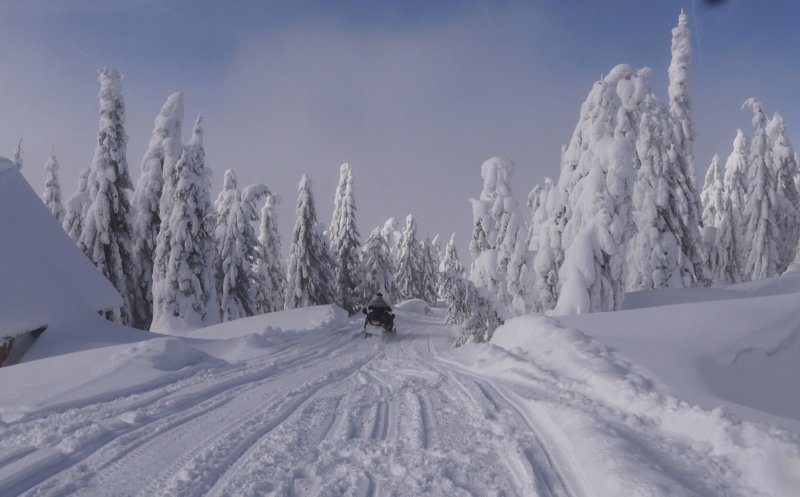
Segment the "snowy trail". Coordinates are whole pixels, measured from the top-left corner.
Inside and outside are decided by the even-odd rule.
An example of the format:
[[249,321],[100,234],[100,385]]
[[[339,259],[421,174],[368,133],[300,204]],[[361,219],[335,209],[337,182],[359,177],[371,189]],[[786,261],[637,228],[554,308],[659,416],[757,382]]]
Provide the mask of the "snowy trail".
[[[603,402],[573,378],[567,378],[502,351],[510,365],[503,374],[481,371],[448,347],[453,335],[438,314],[398,312],[399,334],[394,340],[360,338],[358,318],[337,329],[299,334],[249,361],[203,369],[187,377],[144,391],[100,402],[42,412],[2,426],[3,446],[30,448],[0,456],[0,472],[12,472],[0,494],[44,497],[129,495],[152,496],[406,496],[410,495],[584,497],[614,495],[641,496],[768,496],[730,476],[737,469],[694,439],[660,429],[650,418]],[[502,349],[485,346],[488,362]]]

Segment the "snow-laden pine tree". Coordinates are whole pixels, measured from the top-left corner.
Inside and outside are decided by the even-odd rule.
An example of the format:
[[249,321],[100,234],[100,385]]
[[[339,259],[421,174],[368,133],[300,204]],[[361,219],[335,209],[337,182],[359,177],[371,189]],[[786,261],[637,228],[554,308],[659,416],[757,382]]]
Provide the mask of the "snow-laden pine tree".
[[292,235],[287,276],[287,286],[284,307],[289,309],[334,303],[335,299],[333,275],[333,262],[328,245],[317,220],[310,179],[304,173],[299,184],[295,223]]
[[399,256],[396,280],[401,298],[406,299],[426,299],[425,289],[422,245],[417,239],[417,226],[413,214],[409,214],[406,219],[405,227],[403,231],[399,247]]
[[702,226],[706,228],[710,228],[718,226],[724,209],[726,194],[724,187],[724,176],[723,171],[720,165],[720,158],[716,153],[713,157],[705,178],[704,187],[701,193],[701,200],[703,205]]
[[569,146],[562,155],[561,174],[558,184],[559,203],[550,213],[551,222],[550,243],[560,239],[560,247],[554,247],[553,261],[563,259],[558,275],[559,294],[555,311],[560,314],[615,310],[621,307],[624,296],[624,274],[625,248],[634,231],[630,211],[637,161],[635,145],[640,106],[650,92],[647,84],[648,69],[637,70],[627,65],[618,65],[593,87],[581,109],[581,115]]
[[172,208],[169,217],[163,219],[158,234],[154,261],[153,282],[153,315],[151,328],[158,330],[190,330],[219,322],[219,308],[214,273],[215,242],[214,238],[215,214],[210,195],[210,172],[206,169],[203,141],[202,117],[198,116],[194,126],[192,136],[176,165],[176,173],[178,180],[171,204]]
[[714,231],[713,243],[709,247],[708,256],[709,266],[713,282],[718,285],[727,285],[741,281],[742,272],[739,263],[739,257],[734,235],[736,224],[733,216],[734,212],[731,197],[727,195],[723,197],[717,217],[717,226],[708,228]]
[[746,281],[770,277],[777,274],[780,260],[779,248],[780,236],[777,215],[776,193],[777,183],[767,136],[767,120],[760,102],[750,97],[742,106],[752,108],[755,133],[751,142],[748,157],[748,188],[745,198],[744,217],[746,221],[744,239],[745,256],[743,260],[742,271]]
[[335,206],[330,231],[331,249],[335,264],[334,273],[335,292],[337,297],[337,303],[350,314],[354,314],[360,301],[356,291],[362,277],[362,270],[360,266],[360,236],[356,224],[356,209],[354,196],[352,170],[350,164],[346,163],[340,167],[340,178],[336,193]]
[[726,161],[724,179],[724,189],[726,196],[730,201],[730,205],[725,207],[730,211],[732,249],[730,251],[734,257],[727,259],[730,266],[727,272],[734,277],[733,283],[744,282],[744,274],[742,270],[744,263],[747,242],[745,238],[746,228],[745,203],[748,187],[748,164],[747,160],[748,148],[747,140],[742,130],[738,129],[733,144],[733,149]]
[[438,268],[439,264],[438,257],[435,246],[430,238],[426,238],[422,243],[421,249],[423,278],[422,279],[424,300],[432,304],[436,303],[438,295],[437,291],[439,276]]
[[284,306],[286,287],[286,269],[281,252],[281,240],[277,225],[277,214],[275,209],[281,198],[274,194],[269,194],[261,211],[261,218],[259,236],[259,256],[256,271],[260,276],[259,280],[264,284],[256,289],[256,304],[262,314],[282,310]]
[[495,306],[494,299],[486,294],[487,290],[476,286],[472,281],[466,278],[457,278],[449,288],[445,300],[447,306],[446,323],[461,325],[463,332],[452,345],[456,347],[470,343],[485,343],[490,340],[496,328],[503,323]]
[[[684,222],[687,227],[694,227],[699,226],[699,214],[700,204],[695,183],[695,171],[693,157],[694,126],[691,115],[691,102],[689,94],[689,86],[691,81],[689,73],[692,52],[691,47],[691,31],[688,27],[688,20],[686,14],[681,10],[677,26],[672,30],[671,59],[668,71],[669,75],[669,107],[673,122],[676,163],[686,183],[678,186],[685,191],[681,193],[688,201],[684,215]],[[687,235],[692,238],[687,243],[696,245],[699,240],[699,235],[696,229],[692,229]],[[700,265],[703,261],[692,261],[696,265]],[[699,266],[695,272],[700,273]]]
[[[528,241],[527,227],[523,219],[517,202],[514,198],[511,187],[514,165],[510,160],[499,157],[493,157],[482,164],[481,173],[483,184],[479,199],[471,199],[473,215],[473,238],[469,246],[474,259],[469,278],[480,288],[486,288],[489,293],[497,298],[497,302],[501,312],[505,314],[522,313],[531,306],[530,295],[532,280],[530,272],[525,268],[530,265],[527,245]],[[514,256],[514,265],[509,265]]]
[[134,280],[136,284],[134,299],[136,325],[148,329],[153,316],[153,301],[152,290],[153,264],[158,234],[162,224],[160,205],[164,182],[164,164],[168,161],[177,162],[181,153],[181,131],[184,115],[182,94],[178,92],[169,96],[154,121],[154,128],[140,166],[141,174],[132,200],[133,218],[133,252],[136,264]]
[[67,200],[65,207],[65,213],[62,226],[72,240],[78,243],[83,227],[85,217],[89,204],[88,179],[90,172],[90,168],[83,168],[80,173],[77,191]]
[[733,230],[731,202],[724,189],[724,174],[720,164],[720,159],[718,155],[714,155],[706,175],[701,198],[703,204],[702,229],[709,270],[712,283],[716,285],[733,283],[728,274],[731,268],[731,256],[735,257],[733,242]]
[[439,273],[437,293],[439,299],[445,300],[450,288],[456,280],[464,278],[464,268],[463,263],[459,259],[455,243],[455,233],[453,233],[450,238],[443,252],[438,269]]
[[384,224],[381,230],[381,234],[386,243],[395,266],[396,268],[399,261],[399,249],[402,238],[402,232],[399,227],[399,224],[396,218],[390,217]]
[[356,292],[358,299],[357,303],[365,308],[371,298],[379,292],[383,294],[385,300],[391,305],[400,300],[399,293],[395,279],[395,269],[388,246],[381,234],[381,228],[375,228],[370,234],[364,244],[361,256],[361,265],[364,277]]
[[256,287],[263,286],[262,275],[254,271],[259,255],[259,245],[252,222],[258,221],[257,208],[256,204],[271,192],[262,184],[251,185],[240,191],[233,171],[229,169],[225,173],[223,187],[215,203],[216,217],[215,237],[216,245],[215,267],[217,291],[219,299],[221,321],[229,321],[258,314],[259,310],[256,300]]
[[689,92],[690,79],[689,68],[691,61],[691,32],[686,14],[681,10],[677,26],[672,30],[671,59],[669,70],[669,110],[672,117],[674,151],[678,182],[672,185],[673,194],[678,201],[676,209],[681,216],[682,223],[679,229],[673,230],[678,237],[681,252],[688,260],[682,261],[684,286],[695,284],[707,287],[710,283],[707,271],[707,266],[702,248],[702,239],[699,232],[701,207],[700,200],[695,182],[695,170],[693,158],[694,124],[693,125]]
[[44,167],[46,173],[45,186],[42,194],[42,198],[45,205],[48,208],[59,223],[63,223],[65,215],[65,210],[62,201],[62,197],[61,188],[59,180],[59,165],[55,155],[52,151]]
[[636,232],[627,248],[628,277],[627,290],[645,290],[667,287],[679,288],[700,284],[707,285],[707,277],[698,226],[686,224],[688,206],[694,201],[688,195],[691,190],[676,157],[673,138],[673,127],[666,109],[657,103],[653,94],[649,93],[640,107],[641,114],[636,145],[639,166],[633,192],[633,217],[636,227]]
[[786,128],[782,116],[776,112],[767,124],[767,133],[769,146],[776,183],[776,219],[779,236],[778,250],[779,254],[778,267],[777,272],[782,274],[794,259],[800,235],[800,222],[798,208],[799,197],[795,179],[799,174],[794,152],[786,134]]
[[129,196],[133,186],[129,175],[126,154],[127,136],[124,129],[125,108],[121,90],[121,77],[118,71],[108,68],[98,70],[100,86],[100,115],[98,137],[88,179],[88,206],[78,245],[121,294],[123,301],[121,308],[106,312],[106,317],[122,324],[132,324],[132,295],[134,288],[132,278],[135,266],[132,254],[132,229],[130,221],[130,205]]
[[529,243],[529,249],[535,253],[533,265],[535,276],[533,291],[533,312],[543,312],[554,308],[558,297],[558,270],[563,260],[557,258],[563,255],[560,243],[560,236],[559,219],[550,217],[550,212],[555,212],[559,205],[559,190],[555,188],[550,178],[546,178],[544,186],[539,193],[538,206],[532,215]]
[[17,168],[21,170],[23,166],[23,158],[22,139],[20,139],[14,152],[12,161]]

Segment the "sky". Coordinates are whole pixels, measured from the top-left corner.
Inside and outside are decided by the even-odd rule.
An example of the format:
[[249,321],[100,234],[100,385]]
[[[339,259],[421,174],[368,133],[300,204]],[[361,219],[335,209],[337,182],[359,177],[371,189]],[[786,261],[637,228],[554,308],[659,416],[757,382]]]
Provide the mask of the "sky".
[[470,261],[466,249],[472,226],[469,198],[480,195],[480,164],[497,154],[515,161],[514,194],[523,206],[529,191],[547,176],[558,179],[561,146],[570,140],[583,99],[601,75],[620,63],[652,67],[651,86],[665,103],[671,34],[681,8],[686,9],[693,34],[692,95],[696,128],[695,161],[700,183],[713,154],[729,155],[737,127],[752,135],[749,112],[740,107],[748,97],[760,98],[768,112],[778,111],[785,117],[792,141],[799,144],[800,110],[800,73],[793,50],[800,45],[800,32],[791,20],[800,18],[800,2],[732,0],[710,7],[702,0],[544,0],[538,1],[442,0],[242,1],[182,0],[5,0],[0,3],[0,154],[11,156],[20,138],[24,151],[24,174],[37,192],[44,186],[43,166],[52,148],[60,163],[64,200],[75,191],[79,170],[89,166],[95,145],[98,119],[97,68],[111,66],[123,73],[129,169],[136,182],[155,116],[170,93],[183,91],[186,113],[182,135],[188,140],[195,115],[204,114],[207,165],[214,171],[213,196],[219,191],[225,169],[234,168],[241,186],[261,182],[283,198],[278,217],[285,251],[290,241],[298,183],[303,172],[311,177],[320,221],[329,224],[340,163],[349,162],[353,169],[361,239],[388,218],[415,214],[421,237],[456,233],[461,258]]

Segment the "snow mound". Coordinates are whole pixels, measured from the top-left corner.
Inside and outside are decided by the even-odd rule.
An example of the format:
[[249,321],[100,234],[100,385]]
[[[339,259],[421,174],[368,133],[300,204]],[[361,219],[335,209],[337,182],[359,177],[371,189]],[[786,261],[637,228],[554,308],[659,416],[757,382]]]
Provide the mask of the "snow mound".
[[402,311],[410,313],[424,314],[426,315],[432,313],[428,303],[420,299],[410,299],[397,304],[395,308]]
[[243,337],[256,333],[260,333],[270,330],[274,334],[276,330],[291,331],[304,331],[322,328],[334,328],[345,325],[348,321],[348,315],[346,311],[336,305],[323,305],[276,312],[241,319],[216,325],[184,332],[175,332],[163,333],[202,339],[227,339]]
[[[225,362],[191,346],[181,339],[169,337],[149,340],[132,345],[128,344],[94,349],[22,364],[2,369],[0,376],[4,389],[4,402],[0,407],[0,419],[7,422],[22,417],[29,412],[83,405],[88,403],[105,401],[159,386],[191,375],[202,369],[223,366]],[[49,363],[55,367],[42,367]]]
[[689,446],[731,465],[751,487],[766,491],[770,495],[782,495],[787,488],[800,488],[800,449],[796,437],[784,431],[754,423],[734,420],[722,406],[709,410],[694,406],[662,392],[632,364],[602,343],[579,331],[559,325],[555,320],[539,316],[527,316],[511,320],[496,330],[492,343],[506,349],[517,357],[533,364],[534,368],[553,373],[563,381],[570,381],[570,390],[628,413],[638,419],[637,423],[650,423],[663,433],[686,439]]

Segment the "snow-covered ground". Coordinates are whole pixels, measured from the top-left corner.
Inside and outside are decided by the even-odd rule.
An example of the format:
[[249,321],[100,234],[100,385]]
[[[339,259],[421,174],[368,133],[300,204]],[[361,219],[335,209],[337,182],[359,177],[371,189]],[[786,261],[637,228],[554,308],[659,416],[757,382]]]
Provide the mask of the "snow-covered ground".
[[[581,496],[791,496],[800,488],[800,413],[791,394],[799,372],[794,311],[800,280],[794,276],[727,290],[725,301],[689,302],[646,308],[648,298],[633,295],[630,311],[553,319],[539,316],[517,318],[499,329],[492,344],[450,348],[459,330],[442,323],[442,312],[412,301],[399,306],[395,339],[361,338],[361,318],[350,319],[338,307],[322,306],[250,318],[178,336],[165,336],[55,356],[0,369],[0,495],[57,496],[75,495],[212,496],[468,495]],[[759,381],[769,381],[778,391],[761,404]],[[745,378],[738,397],[725,390]]]

